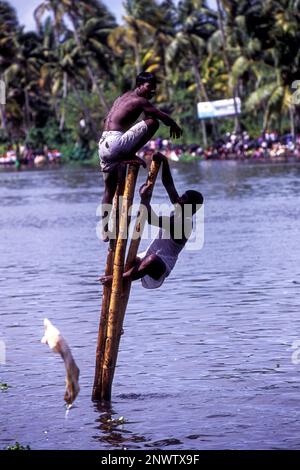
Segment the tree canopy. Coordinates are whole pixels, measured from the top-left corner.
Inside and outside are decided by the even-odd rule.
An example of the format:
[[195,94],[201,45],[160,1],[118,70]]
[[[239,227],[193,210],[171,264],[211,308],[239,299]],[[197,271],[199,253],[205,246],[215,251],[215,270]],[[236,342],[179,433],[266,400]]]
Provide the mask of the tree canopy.
[[[157,73],[159,84],[156,99],[157,105],[173,114],[183,127],[185,140],[205,143],[226,130],[246,128],[254,135],[271,128],[295,132],[299,127],[297,103],[293,98],[293,83],[300,78],[300,2],[295,0],[217,0],[217,11],[206,0],[181,0],[177,3],[172,0],[124,0],[124,21],[119,25],[107,6],[100,0],[43,0],[33,13],[36,23],[35,31],[25,31],[19,21],[15,9],[6,1],[0,1],[0,76],[6,82],[7,104],[1,106],[1,140],[44,141],[50,145],[84,141],[95,145],[102,127],[102,122],[114,98],[134,85],[136,74],[143,70]],[[242,115],[233,120],[227,119],[199,123],[196,110],[197,102],[239,96],[242,101]],[[84,118],[85,128],[79,125]],[[164,136],[165,129],[159,130]]]

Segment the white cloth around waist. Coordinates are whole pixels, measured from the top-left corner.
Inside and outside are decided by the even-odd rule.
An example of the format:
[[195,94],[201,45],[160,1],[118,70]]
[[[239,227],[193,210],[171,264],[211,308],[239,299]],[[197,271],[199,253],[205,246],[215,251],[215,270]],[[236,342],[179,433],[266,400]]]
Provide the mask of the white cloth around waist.
[[148,275],[144,276],[141,280],[143,287],[150,289],[152,289],[160,287],[164,281],[169,275],[173,269],[178,259],[178,256],[184,247],[184,244],[179,244],[174,241],[168,233],[164,230],[160,229],[158,234],[156,238],[152,241],[148,248],[143,252],[139,253],[137,256],[142,259],[149,255],[154,254],[158,256],[164,263],[166,267],[165,273],[157,280]]
[[147,125],[145,121],[140,121],[125,132],[119,131],[105,131],[103,132],[98,144],[100,162],[102,171],[111,171],[119,162],[123,155],[130,154],[148,130]]

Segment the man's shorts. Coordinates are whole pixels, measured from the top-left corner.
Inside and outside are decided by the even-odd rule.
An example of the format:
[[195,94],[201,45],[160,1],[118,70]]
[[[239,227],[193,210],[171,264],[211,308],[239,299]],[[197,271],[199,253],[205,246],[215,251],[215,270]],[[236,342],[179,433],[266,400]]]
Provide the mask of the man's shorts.
[[[105,131],[103,132],[99,142],[99,154],[101,170],[105,173],[110,173],[114,170],[127,153],[132,157],[131,152],[146,133],[149,130],[145,121],[140,121],[124,133],[119,131]],[[104,179],[106,178],[104,173]]]
[[[155,279],[149,275],[146,275],[141,278],[141,282],[143,287],[149,289],[155,289],[160,287],[171,272],[177,260],[177,257],[176,260],[170,258],[171,263],[170,261],[169,263],[168,257],[165,257],[160,254],[156,254],[164,264],[165,266],[165,270],[163,274],[161,275],[159,279]],[[141,252],[137,254],[137,256],[141,261],[145,258],[150,254],[147,249],[143,252]]]

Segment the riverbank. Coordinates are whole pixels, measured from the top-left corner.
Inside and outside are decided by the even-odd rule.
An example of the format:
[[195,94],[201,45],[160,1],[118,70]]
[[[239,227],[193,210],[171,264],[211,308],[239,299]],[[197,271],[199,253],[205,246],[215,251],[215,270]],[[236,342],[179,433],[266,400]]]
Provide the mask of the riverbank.
[[[207,159],[189,154],[185,154],[181,157],[176,159],[170,158],[171,164],[178,167],[185,166],[199,162],[207,162],[211,161],[218,162],[234,162],[244,164],[266,165],[270,164],[274,165],[279,164],[300,164],[300,157],[293,155],[287,155],[276,157],[272,157],[250,158],[233,155],[229,158],[207,158]],[[59,163],[42,162],[37,165],[31,164],[21,164],[15,165],[16,164],[0,165],[0,172],[17,171],[43,171],[51,169],[57,169],[62,167],[71,168],[97,168],[100,172],[98,155],[96,158],[81,161],[71,160],[66,160],[62,159]],[[147,164],[150,164],[152,155],[153,154],[145,157]]]
[[[256,138],[251,138],[246,131],[241,134],[229,133],[217,140],[214,144],[204,149],[198,144],[178,144],[168,139],[155,138],[151,140],[136,154],[147,161],[151,160],[153,153],[160,150],[170,161],[187,163],[200,160],[232,160],[266,162],[277,162],[300,161],[300,134],[296,136],[289,134],[280,135],[276,132],[266,133]],[[94,146],[89,150],[85,147],[75,145],[74,147],[63,147],[59,149],[49,149],[46,145],[43,150],[35,151],[25,146],[20,146],[16,149],[10,146],[6,153],[0,156],[0,166],[14,166],[18,169],[22,169],[26,166],[42,167],[49,164],[63,164],[76,162],[84,166],[99,166],[98,148]]]

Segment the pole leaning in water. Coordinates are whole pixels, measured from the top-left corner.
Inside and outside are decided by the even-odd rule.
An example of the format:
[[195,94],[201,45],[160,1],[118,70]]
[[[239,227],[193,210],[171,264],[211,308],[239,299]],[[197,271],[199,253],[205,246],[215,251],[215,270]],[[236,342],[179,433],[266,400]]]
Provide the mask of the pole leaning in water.
[[[125,273],[132,267],[137,255],[140,243],[146,220],[148,215],[147,208],[142,204],[140,204],[135,227],[129,248],[125,266]],[[123,280],[123,285],[119,318],[119,330],[122,331],[123,322],[130,294],[132,281],[128,278]],[[159,161],[152,160],[149,172],[146,183],[151,200],[152,195],[157,176],[160,168],[161,162]]]
[[[103,286],[102,302],[97,345],[96,356],[95,375],[92,396],[92,400],[101,400],[101,389],[102,377],[103,363],[105,348],[107,329],[108,316],[111,293],[111,285],[107,286]],[[113,268],[116,245],[116,241],[118,237],[119,227],[119,213],[120,201],[123,196],[125,183],[125,175],[120,171],[118,183],[113,203],[113,209],[111,218],[113,223],[112,232],[116,236],[112,236],[109,242],[109,245],[105,271],[106,276],[113,274]]]
[[101,379],[101,390],[100,392],[101,400],[110,401],[111,397],[111,391],[118,351],[119,337],[121,334],[121,330],[118,330],[119,321],[118,320],[120,308],[120,301],[122,290],[125,256],[128,234],[128,228],[130,221],[129,210],[132,206],[137,176],[139,169],[136,165],[129,165],[126,180],[122,204],[119,227],[119,231],[114,259],[113,270],[113,276],[108,316],[107,329]]
[[[103,292],[101,317],[99,329],[98,342],[96,357],[96,368],[92,399],[97,400],[110,401],[112,385],[117,358],[123,322],[130,293],[131,285],[131,281],[123,279],[126,249],[130,219],[129,214],[132,205],[138,170],[137,166],[129,165],[122,203],[122,207],[117,242],[109,247],[105,274],[113,274],[113,280],[111,289],[105,286]],[[128,270],[132,265],[136,256],[147,216],[147,209],[142,205],[140,205],[134,232],[129,249],[125,269]],[[153,189],[160,166],[160,162],[152,161],[147,180],[147,185],[151,194]]]

